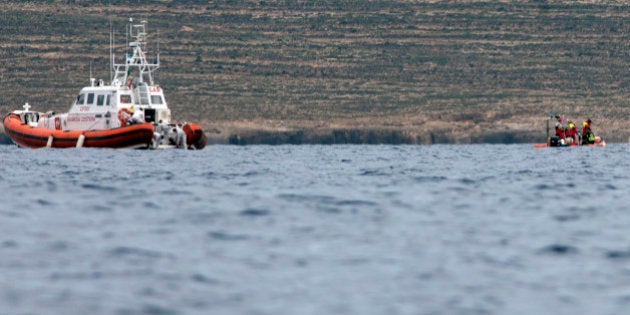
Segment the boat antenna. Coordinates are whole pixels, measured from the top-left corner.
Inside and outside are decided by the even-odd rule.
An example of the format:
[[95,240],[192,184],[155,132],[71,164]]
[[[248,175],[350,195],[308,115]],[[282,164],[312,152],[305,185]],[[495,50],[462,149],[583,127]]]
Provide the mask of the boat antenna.
[[133,18],[129,18],[129,25],[130,26],[126,27],[126,43],[125,43],[127,48],[125,49],[129,49],[129,37],[131,34],[131,29],[132,25],[131,24],[133,20]]
[[109,55],[110,53],[109,60],[110,82],[110,83],[113,81],[114,77],[114,64],[113,47],[114,43],[113,24],[112,17],[111,0],[108,0],[107,12],[109,25]]
[[158,28],[157,33],[157,52],[156,54],[157,62],[159,65],[160,48],[160,33]]
[[110,72],[110,82],[113,81],[113,77],[114,77],[113,73],[114,69],[113,62],[113,30],[111,17],[110,16],[109,23],[109,36],[110,34],[109,43],[109,52],[110,56],[109,60],[110,66],[109,68]]

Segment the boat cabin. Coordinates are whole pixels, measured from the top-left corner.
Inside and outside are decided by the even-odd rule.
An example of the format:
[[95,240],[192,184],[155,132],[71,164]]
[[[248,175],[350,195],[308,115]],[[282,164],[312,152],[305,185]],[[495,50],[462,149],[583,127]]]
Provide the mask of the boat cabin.
[[139,84],[130,88],[126,86],[104,85],[101,79],[97,85],[93,83],[89,86],[83,88],[79,93],[67,114],[61,115],[61,129],[66,130],[95,130],[113,128],[122,126],[119,117],[119,112],[123,109],[130,109],[133,105],[134,110],[140,110],[144,111],[145,117],[145,121],[156,123],[160,120],[167,123],[170,122],[170,111],[167,106],[162,89],[158,86],[149,86],[145,84]]

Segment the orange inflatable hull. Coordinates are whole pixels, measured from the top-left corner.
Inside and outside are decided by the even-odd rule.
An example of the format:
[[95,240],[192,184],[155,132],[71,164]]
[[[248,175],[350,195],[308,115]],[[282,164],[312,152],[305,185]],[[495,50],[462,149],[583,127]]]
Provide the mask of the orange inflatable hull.
[[186,123],[182,128],[186,135],[187,141],[186,141],[189,146],[193,146],[197,149],[202,149],[206,146],[207,142],[207,138],[204,133],[200,125],[193,123]]
[[[556,146],[559,147],[576,147],[580,146],[597,147],[604,147],[606,146],[606,142],[602,140],[602,141],[593,144],[589,144],[581,145],[575,144],[563,146]],[[542,148],[553,147],[551,146],[550,146],[546,143],[534,143],[534,148]]]
[[84,137],[81,147],[122,148],[140,148],[149,146],[153,138],[154,129],[152,123],[145,123],[117,128],[101,130],[72,130],[68,131],[40,128],[31,126],[23,123],[18,115],[12,113],[5,116],[3,121],[5,132],[17,145],[30,148],[40,148],[47,147],[51,139],[50,147],[63,148],[77,147],[82,134]]

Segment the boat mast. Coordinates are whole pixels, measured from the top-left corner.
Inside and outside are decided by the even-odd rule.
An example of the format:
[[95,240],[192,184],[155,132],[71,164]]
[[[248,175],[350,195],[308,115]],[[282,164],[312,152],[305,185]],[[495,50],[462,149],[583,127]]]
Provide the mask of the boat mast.
[[134,84],[145,83],[149,85],[154,85],[153,74],[159,67],[159,54],[153,63],[148,63],[144,51],[146,48],[146,39],[147,35],[146,28],[147,20],[143,20],[138,24],[133,24],[133,19],[130,19],[128,31],[128,35],[132,40],[127,43],[132,52],[125,53],[125,64],[117,64],[112,56],[114,72],[114,77],[111,84],[118,86],[130,85],[129,78],[133,71],[137,72],[131,78]]

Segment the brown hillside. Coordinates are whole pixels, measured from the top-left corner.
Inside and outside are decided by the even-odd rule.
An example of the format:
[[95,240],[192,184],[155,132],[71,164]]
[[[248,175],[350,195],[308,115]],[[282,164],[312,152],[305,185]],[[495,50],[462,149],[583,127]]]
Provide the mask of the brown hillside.
[[120,1],[49,1],[3,1],[0,5],[0,113],[6,113],[28,101],[37,110],[66,111],[78,90],[89,82],[90,65],[94,77],[108,80],[109,24],[113,21],[119,59],[124,40],[124,29],[129,17],[148,19],[154,45],[159,41],[162,65],[156,80],[164,87],[175,119],[199,122],[215,140],[239,143],[347,143],[451,143],[544,141],[545,121],[550,113],[562,113],[577,121],[589,117],[594,120],[594,130],[610,141],[627,141],[630,137],[630,4],[626,1],[464,1],[288,1],[272,0],[244,1],[147,1],[142,5]]

